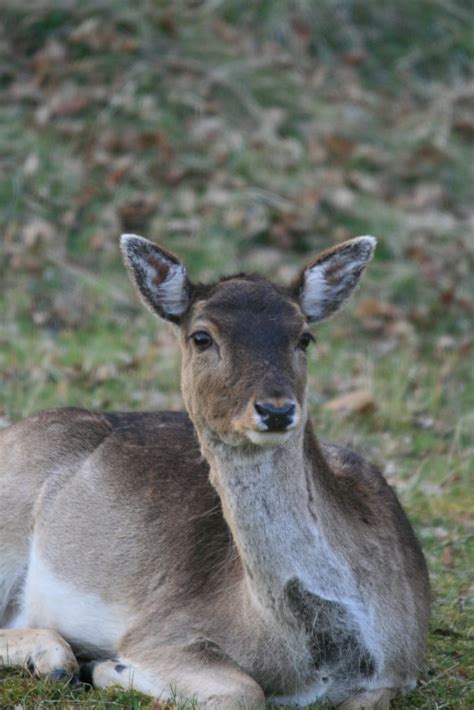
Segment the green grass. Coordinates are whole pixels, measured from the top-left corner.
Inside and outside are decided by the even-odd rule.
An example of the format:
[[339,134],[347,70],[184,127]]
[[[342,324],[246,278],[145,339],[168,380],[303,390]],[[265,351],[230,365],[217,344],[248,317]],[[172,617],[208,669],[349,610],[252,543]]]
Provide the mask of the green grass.
[[[472,123],[467,89],[472,63],[469,10],[460,0],[374,3],[356,0],[282,3],[227,0],[218,3],[156,2],[134,6],[121,0],[63,5],[45,0],[37,3],[4,2],[0,48],[0,206],[0,417],[11,422],[42,408],[69,405],[116,410],[181,408],[177,347],[170,333],[139,306],[120,262],[117,238],[120,231],[142,232],[182,256],[195,280],[243,270],[258,270],[285,282],[318,250],[356,234],[371,233],[379,237],[378,251],[357,297],[337,319],[319,327],[310,365],[311,412],[320,436],[352,445],[381,466],[414,522],[429,562],[434,598],[428,659],[417,690],[394,704],[398,708],[473,708],[473,620],[470,572],[473,567],[474,378],[472,341],[474,245],[472,230]],[[0,707],[151,707],[151,701],[136,693],[72,690],[5,669],[0,671]],[[331,413],[324,403],[355,388],[371,392],[377,409],[367,414]]]

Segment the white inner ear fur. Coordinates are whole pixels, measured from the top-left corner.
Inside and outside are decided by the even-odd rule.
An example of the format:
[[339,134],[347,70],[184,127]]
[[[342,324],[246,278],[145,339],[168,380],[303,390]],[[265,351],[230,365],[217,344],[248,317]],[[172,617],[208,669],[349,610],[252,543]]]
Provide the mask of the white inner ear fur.
[[[304,286],[301,298],[301,303],[303,310],[310,320],[315,321],[322,320],[336,311],[351,295],[359,280],[362,271],[372,256],[376,245],[376,239],[371,236],[362,236],[350,241],[353,249],[337,251],[322,262],[306,270],[304,276]],[[331,282],[326,279],[326,273],[329,269],[331,273]]]
[[312,320],[319,320],[324,317],[325,305],[331,296],[332,287],[326,281],[324,275],[324,270],[321,265],[307,270],[305,273],[304,289],[301,301],[304,313],[311,317]]
[[166,260],[170,268],[166,280],[162,282],[158,287],[156,284],[157,272],[148,262],[143,265],[148,289],[162,309],[166,313],[173,316],[179,316],[183,314],[186,309],[187,301],[185,288],[186,278],[186,271],[182,265],[178,265]]

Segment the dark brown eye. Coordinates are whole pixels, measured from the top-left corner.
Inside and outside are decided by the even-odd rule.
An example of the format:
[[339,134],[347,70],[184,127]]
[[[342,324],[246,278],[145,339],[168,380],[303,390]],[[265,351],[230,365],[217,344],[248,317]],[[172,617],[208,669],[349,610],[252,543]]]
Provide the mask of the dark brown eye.
[[192,340],[197,349],[201,351],[207,349],[212,345],[213,341],[210,335],[205,331],[197,331],[190,336]]
[[310,332],[305,332],[299,337],[298,347],[304,350],[306,350],[311,343],[316,341],[315,340],[313,336]]

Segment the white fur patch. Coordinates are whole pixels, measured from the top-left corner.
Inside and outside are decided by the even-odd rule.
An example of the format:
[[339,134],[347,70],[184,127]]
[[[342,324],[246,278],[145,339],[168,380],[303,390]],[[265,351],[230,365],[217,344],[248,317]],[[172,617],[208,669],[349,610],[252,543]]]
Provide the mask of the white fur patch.
[[117,649],[119,641],[126,629],[124,611],[105,602],[96,594],[81,591],[70,582],[66,582],[55,575],[41,557],[34,542],[31,548],[29,568],[23,592],[23,601],[21,613],[15,626],[21,621],[21,625],[30,628],[45,628],[54,629],[66,639],[84,648],[112,653]]

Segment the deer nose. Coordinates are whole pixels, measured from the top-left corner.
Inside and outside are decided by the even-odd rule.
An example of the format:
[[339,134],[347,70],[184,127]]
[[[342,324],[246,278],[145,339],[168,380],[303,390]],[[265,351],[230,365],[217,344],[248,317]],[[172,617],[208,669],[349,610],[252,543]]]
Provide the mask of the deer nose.
[[295,408],[295,402],[289,401],[280,406],[276,406],[269,402],[262,401],[255,402],[255,409],[260,416],[261,422],[266,425],[268,431],[285,431],[290,425],[294,423]]

